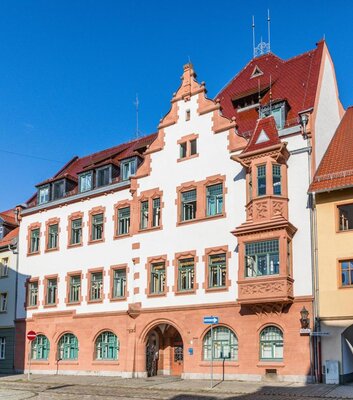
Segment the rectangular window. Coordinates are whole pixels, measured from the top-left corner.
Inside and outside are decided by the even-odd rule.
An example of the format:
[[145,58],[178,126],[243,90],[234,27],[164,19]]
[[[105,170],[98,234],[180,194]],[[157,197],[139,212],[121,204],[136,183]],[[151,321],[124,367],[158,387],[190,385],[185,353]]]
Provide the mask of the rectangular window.
[[63,180],[53,183],[53,200],[59,199],[64,197],[65,193],[65,180]]
[[257,167],[257,182],[258,186],[257,188],[258,196],[261,196],[266,195],[266,165],[262,165]]
[[148,201],[142,201],[140,204],[140,229],[146,229],[148,226],[148,207],[149,209]]
[[223,210],[223,185],[221,182],[220,184],[212,185],[207,187],[206,190],[207,213],[207,216],[211,216],[215,215],[222,214]]
[[107,185],[111,183],[111,167],[109,166],[102,168],[96,170],[96,186],[99,187]]
[[124,235],[129,233],[130,223],[130,207],[126,207],[124,208],[118,209],[118,230],[117,234],[120,235]]
[[196,208],[197,204],[196,199],[196,193],[197,195],[196,189],[194,189],[189,191],[183,192],[181,194],[181,220],[183,221],[192,220],[196,218]]
[[285,123],[286,111],[285,102],[280,102],[282,103],[273,104],[270,106],[261,107],[261,118],[263,118],[271,115],[274,117],[277,129],[279,130],[284,128]]
[[197,154],[197,140],[195,139],[190,141],[190,154],[191,156]]
[[133,158],[131,159],[125,160],[121,162],[121,176],[122,180],[127,180],[132,176],[136,174],[137,166],[137,158]]
[[8,271],[9,259],[7,258],[2,258],[0,262],[0,277],[4,277],[8,276]]
[[38,298],[38,281],[34,281],[36,282],[29,282],[28,285],[28,306],[32,307],[37,306]]
[[160,263],[155,263],[151,265],[151,274],[150,289],[150,293],[153,294],[160,294],[164,293],[165,287],[165,277],[166,279],[165,263],[163,262],[158,262]]
[[55,278],[51,279],[48,279],[47,282],[47,293],[46,304],[48,305],[52,305],[56,304],[57,296],[57,279]]
[[103,213],[99,214],[96,214],[92,216],[92,226],[91,239],[92,241],[96,240],[100,240],[103,239]]
[[103,282],[103,273],[101,272],[97,272],[95,273],[91,273],[90,290],[90,300],[99,300],[102,298]]
[[5,358],[6,339],[5,337],[0,337],[0,360],[4,360]]
[[0,312],[6,312],[7,310],[7,300],[8,296],[7,293],[0,293]]
[[70,275],[69,292],[69,303],[75,303],[80,302],[81,286],[81,276],[79,275],[72,275],[71,277]]
[[85,192],[93,189],[92,181],[93,175],[92,171],[80,175],[79,178],[79,191],[81,192]]
[[345,287],[349,286],[353,286],[353,259],[351,260],[346,260],[340,261],[341,282],[341,285]]
[[250,243],[246,243],[245,248],[245,255],[246,277],[253,277],[270,275],[279,274],[279,240],[271,240],[269,241],[256,242]]
[[351,204],[338,205],[339,221],[339,230],[341,231],[352,230],[353,228],[353,203]]
[[33,228],[30,232],[30,253],[34,253],[39,252],[40,234],[40,229],[38,228],[34,229]]
[[181,159],[186,157],[187,155],[187,142],[183,142],[185,143],[180,143],[180,157]]
[[187,259],[183,259],[179,260],[178,265],[178,290],[181,291],[189,291],[194,289],[194,258],[185,258]]
[[38,189],[38,204],[43,204],[49,202],[50,199],[49,194],[50,193],[49,190],[50,189],[49,185]]
[[160,198],[154,198],[152,201],[153,216],[152,225],[154,227],[158,227],[160,224]]
[[126,296],[126,269],[118,269],[113,271],[113,298],[122,298]]
[[82,239],[82,218],[78,218],[71,221],[71,234],[70,243],[71,245],[80,244]]
[[54,225],[49,225],[48,232],[48,239],[47,248],[50,249],[54,249],[58,247],[58,224],[52,224]]
[[272,167],[273,185],[273,194],[277,195],[281,195],[281,166],[277,164],[273,164]]
[[211,288],[226,287],[226,253],[221,253],[223,254],[210,255],[208,260],[209,286]]

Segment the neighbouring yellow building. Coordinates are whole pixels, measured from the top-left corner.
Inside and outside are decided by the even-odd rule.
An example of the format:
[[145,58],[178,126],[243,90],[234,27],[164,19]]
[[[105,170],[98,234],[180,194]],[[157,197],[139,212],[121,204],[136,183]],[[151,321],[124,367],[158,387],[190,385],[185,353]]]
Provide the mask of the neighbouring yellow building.
[[338,361],[338,371],[339,379],[341,383],[353,380],[353,107],[349,107],[346,112],[320,164],[310,187],[310,191],[313,195],[316,209],[317,239],[315,245],[316,249],[317,273],[317,289],[316,296],[318,329],[326,336],[320,336],[318,348],[321,348],[321,364],[326,383],[330,383],[331,374],[337,366],[333,361]]

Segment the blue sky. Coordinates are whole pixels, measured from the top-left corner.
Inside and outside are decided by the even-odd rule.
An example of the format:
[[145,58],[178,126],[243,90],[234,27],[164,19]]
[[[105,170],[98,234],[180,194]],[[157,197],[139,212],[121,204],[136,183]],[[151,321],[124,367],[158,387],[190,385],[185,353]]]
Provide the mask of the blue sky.
[[140,103],[140,131],[145,134],[155,132],[159,120],[168,110],[172,94],[178,87],[183,65],[191,58],[200,81],[205,81],[211,98],[252,58],[251,16],[255,15],[257,42],[262,34],[267,39],[267,7],[271,13],[271,48],[274,53],[285,59],[314,48],[316,42],[325,36],[335,65],[341,101],[345,107],[353,103],[353,47],[352,34],[353,2],[343,0],[329,1],[245,1],[225,0],[218,2],[207,0],[150,1],[70,0],[21,0],[2,0],[0,4],[0,176],[0,211],[27,200],[34,193],[34,185],[53,175],[63,163],[75,155],[85,155],[134,138],[135,126],[135,97],[138,92]]

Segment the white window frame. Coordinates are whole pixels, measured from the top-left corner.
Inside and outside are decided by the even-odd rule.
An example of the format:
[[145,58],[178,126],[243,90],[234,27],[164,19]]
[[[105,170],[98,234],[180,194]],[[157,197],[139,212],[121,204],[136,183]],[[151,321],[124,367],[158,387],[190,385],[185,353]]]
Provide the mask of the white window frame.
[[5,360],[6,356],[6,338],[4,337],[0,337],[0,360]]
[[[38,189],[38,205],[48,203],[50,200],[50,185],[46,185],[39,188]],[[41,193],[43,190],[47,190],[47,194],[45,196],[46,200],[42,201],[41,198]]]
[[7,257],[1,259],[0,268],[0,278],[3,278],[8,276],[9,266],[9,258]]
[[7,312],[8,300],[8,293],[6,292],[1,292],[0,295],[0,312]]
[[[130,177],[135,175],[137,170],[137,157],[133,157],[128,159],[122,160],[120,165],[121,165],[120,169],[121,173],[121,180],[124,181],[129,179]],[[127,165],[128,169],[126,171],[126,167]]]
[[[93,172],[91,171],[87,172],[86,172],[79,175],[79,192],[81,193],[86,192],[93,189]],[[88,181],[84,181],[85,183],[83,186],[82,181],[82,180],[88,177],[89,175],[90,177],[90,186],[88,189],[87,182]],[[83,188],[84,185],[84,190]]]

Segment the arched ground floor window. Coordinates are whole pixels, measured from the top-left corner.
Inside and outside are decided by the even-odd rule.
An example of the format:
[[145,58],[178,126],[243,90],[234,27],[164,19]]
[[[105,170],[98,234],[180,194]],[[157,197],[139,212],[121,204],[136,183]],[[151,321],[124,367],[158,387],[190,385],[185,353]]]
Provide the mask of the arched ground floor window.
[[203,356],[204,360],[211,360],[212,354],[213,352],[213,359],[216,360],[224,360],[222,359],[237,360],[238,358],[238,340],[234,332],[228,328],[222,326],[218,326],[212,329],[213,341],[211,334],[211,329],[207,332],[204,338],[203,343]]

